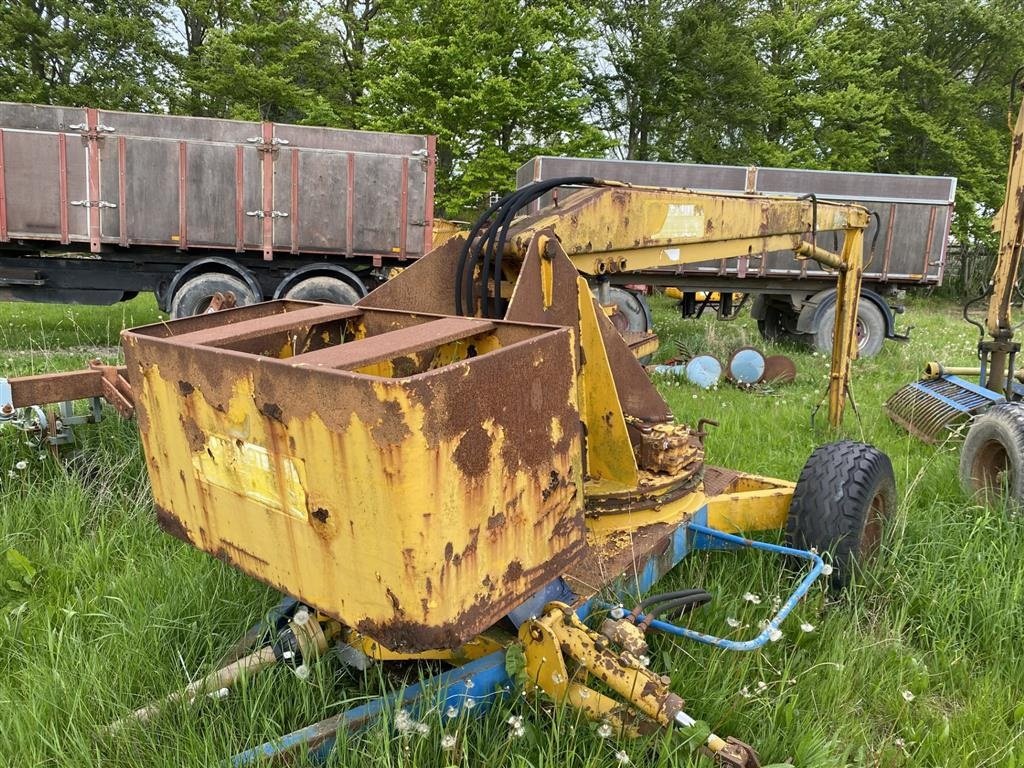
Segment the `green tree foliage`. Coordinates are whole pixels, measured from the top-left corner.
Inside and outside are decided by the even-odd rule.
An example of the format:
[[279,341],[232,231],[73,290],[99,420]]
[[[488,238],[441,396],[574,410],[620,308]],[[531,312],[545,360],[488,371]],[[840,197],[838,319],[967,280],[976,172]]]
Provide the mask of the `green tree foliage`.
[[350,127],[353,123],[353,91],[358,94],[361,84],[350,82],[341,49],[343,41],[333,8],[314,8],[301,0],[253,0],[230,9],[230,17],[219,16],[219,23],[213,24],[215,6],[196,3],[182,4],[182,10],[194,34],[187,37],[187,52],[182,65],[189,111],[238,119],[267,120]]
[[159,6],[146,0],[3,0],[0,4],[0,98],[9,100],[93,106],[115,109],[156,110],[165,108],[170,94],[166,32],[170,23]]
[[590,34],[583,4],[572,0],[539,0],[525,4],[514,0],[392,0],[381,12],[372,28],[376,39],[396,42],[376,46],[368,62],[367,94],[363,102],[365,126],[379,129],[433,133],[438,136],[437,198],[441,209],[455,216],[480,208],[489,192],[513,189],[516,168],[535,154],[591,155],[600,153],[611,143],[601,131],[584,120],[590,100],[582,87],[581,41]]

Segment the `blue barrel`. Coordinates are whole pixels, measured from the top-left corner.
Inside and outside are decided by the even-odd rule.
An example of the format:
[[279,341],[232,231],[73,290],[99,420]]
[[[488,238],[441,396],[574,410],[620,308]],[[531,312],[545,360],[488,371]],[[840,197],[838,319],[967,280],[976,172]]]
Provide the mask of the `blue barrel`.
[[722,374],[722,365],[717,359],[710,355],[700,355],[691,359],[686,365],[685,372],[687,380],[704,389],[708,389],[718,384]]

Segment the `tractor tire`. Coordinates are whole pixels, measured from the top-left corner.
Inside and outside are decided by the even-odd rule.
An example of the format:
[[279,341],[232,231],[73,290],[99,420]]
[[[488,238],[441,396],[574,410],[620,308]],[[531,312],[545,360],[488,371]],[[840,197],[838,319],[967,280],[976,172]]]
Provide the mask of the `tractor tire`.
[[880,544],[885,523],[896,504],[895,480],[891,461],[887,455],[870,445],[847,440],[818,447],[810,456],[801,473],[792,498],[786,525],[785,538],[787,545],[805,550],[814,549],[831,560],[832,573],[827,577],[831,592],[838,592],[850,583],[856,568],[864,564],[877,550]]
[[[870,358],[881,352],[886,336],[886,322],[881,310],[870,300],[862,298],[858,301],[857,316],[857,338],[860,358]],[[831,355],[833,344],[836,310],[837,305],[833,304],[822,313],[817,327],[811,336],[814,349],[825,355]]]
[[249,285],[238,276],[222,272],[205,272],[185,280],[176,290],[171,300],[170,311],[172,319],[176,319],[201,314],[208,309],[213,298],[217,292],[224,294],[233,293],[235,298],[235,306],[239,307],[257,303],[261,297],[257,297]]
[[990,505],[1004,499],[1011,510],[1018,512],[1024,508],[1024,403],[1011,402],[997,404],[975,418],[968,432],[961,451],[960,466],[960,481],[967,495]]
[[283,298],[296,300],[353,305],[361,298],[359,291],[354,287],[340,278],[328,275],[319,275],[304,279],[294,285],[284,294]]

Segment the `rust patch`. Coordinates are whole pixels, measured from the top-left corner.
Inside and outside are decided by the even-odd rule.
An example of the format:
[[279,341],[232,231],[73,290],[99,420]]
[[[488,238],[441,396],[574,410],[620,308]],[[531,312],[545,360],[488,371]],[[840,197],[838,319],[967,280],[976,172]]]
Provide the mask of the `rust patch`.
[[195,391],[195,387],[190,383],[184,380],[178,380],[178,390],[182,396],[189,396]]
[[260,406],[259,410],[261,414],[271,419],[283,424],[283,412],[281,408],[277,403],[271,402],[266,402]]
[[204,451],[206,444],[206,435],[192,417],[182,414],[180,418],[183,428],[184,433],[190,449],[193,453]]
[[492,531],[495,529],[503,527],[506,522],[506,518],[504,514],[500,512],[496,512],[487,518],[486,525],[488,531]]
[[502,578],[504,583],[514,582],[520,579],[523,573],[523,569],[520,561],[517,559],[510,562],[505,571]]
[[327,522],[329,516],[329,511],[321,507],[318,507],[311,512],[311,516],[316,520],[322,524]]
[[397,614],[401,614],[402,610],[399,599],[395,594],[390,588],[386,588],[386,594],[393,607],[393,609]]
[[453,456],[453,460],[462,472],[468,477],[478,477],[487,473],[489,468],[490,438],[481,425],[477,423],[470,427],[461,438]]
[[188,543],[195,544],[186,525],[181,521],[170,511],[164,508],[159,505],[155,505],[156,517],[157,522],[161,529],[172,536]]

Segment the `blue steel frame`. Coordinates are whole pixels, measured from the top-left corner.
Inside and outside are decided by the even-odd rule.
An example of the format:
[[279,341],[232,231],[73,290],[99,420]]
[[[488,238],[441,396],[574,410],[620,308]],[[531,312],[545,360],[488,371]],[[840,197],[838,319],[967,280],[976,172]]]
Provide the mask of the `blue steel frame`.
[[[339,730],[356,730],[391,710],[407,707],[420,713],[436,706],[445,719],[469,709],[481,714],[510,692],[514,683],[506,670],[506,652],[502,650],[369,702],[236,755],[230,760],[233,766],[249,765],[267,760],[283,760],[302,752],[313,762],[324,762],[334,746]],[[823,571],[824,563],[816,553],[753,540],[719,531],[707,526],[707,509],[705,505],[689,521],[679,524],[669,537],[667,550],[660,555],[650,554],[637,574],[635,597],[628,588],[621,593],[621,599],[637,598],[651,589],[657,581],[673,568],[692,550],[734,549],[745,547],[809,560],[813,567],[758,636],[748,641],[735,641],[716,637],[657,620],[650,625],[662,631],[732,651],[749,651],[763,646]],[[563,599],[572,593],[560,578],[552,585],[510,616],[517,625],[540,610],[550,599]],[[607,606],[601,601],[593,599],[578,604],[577,613],[583,619],[594,609]]]

